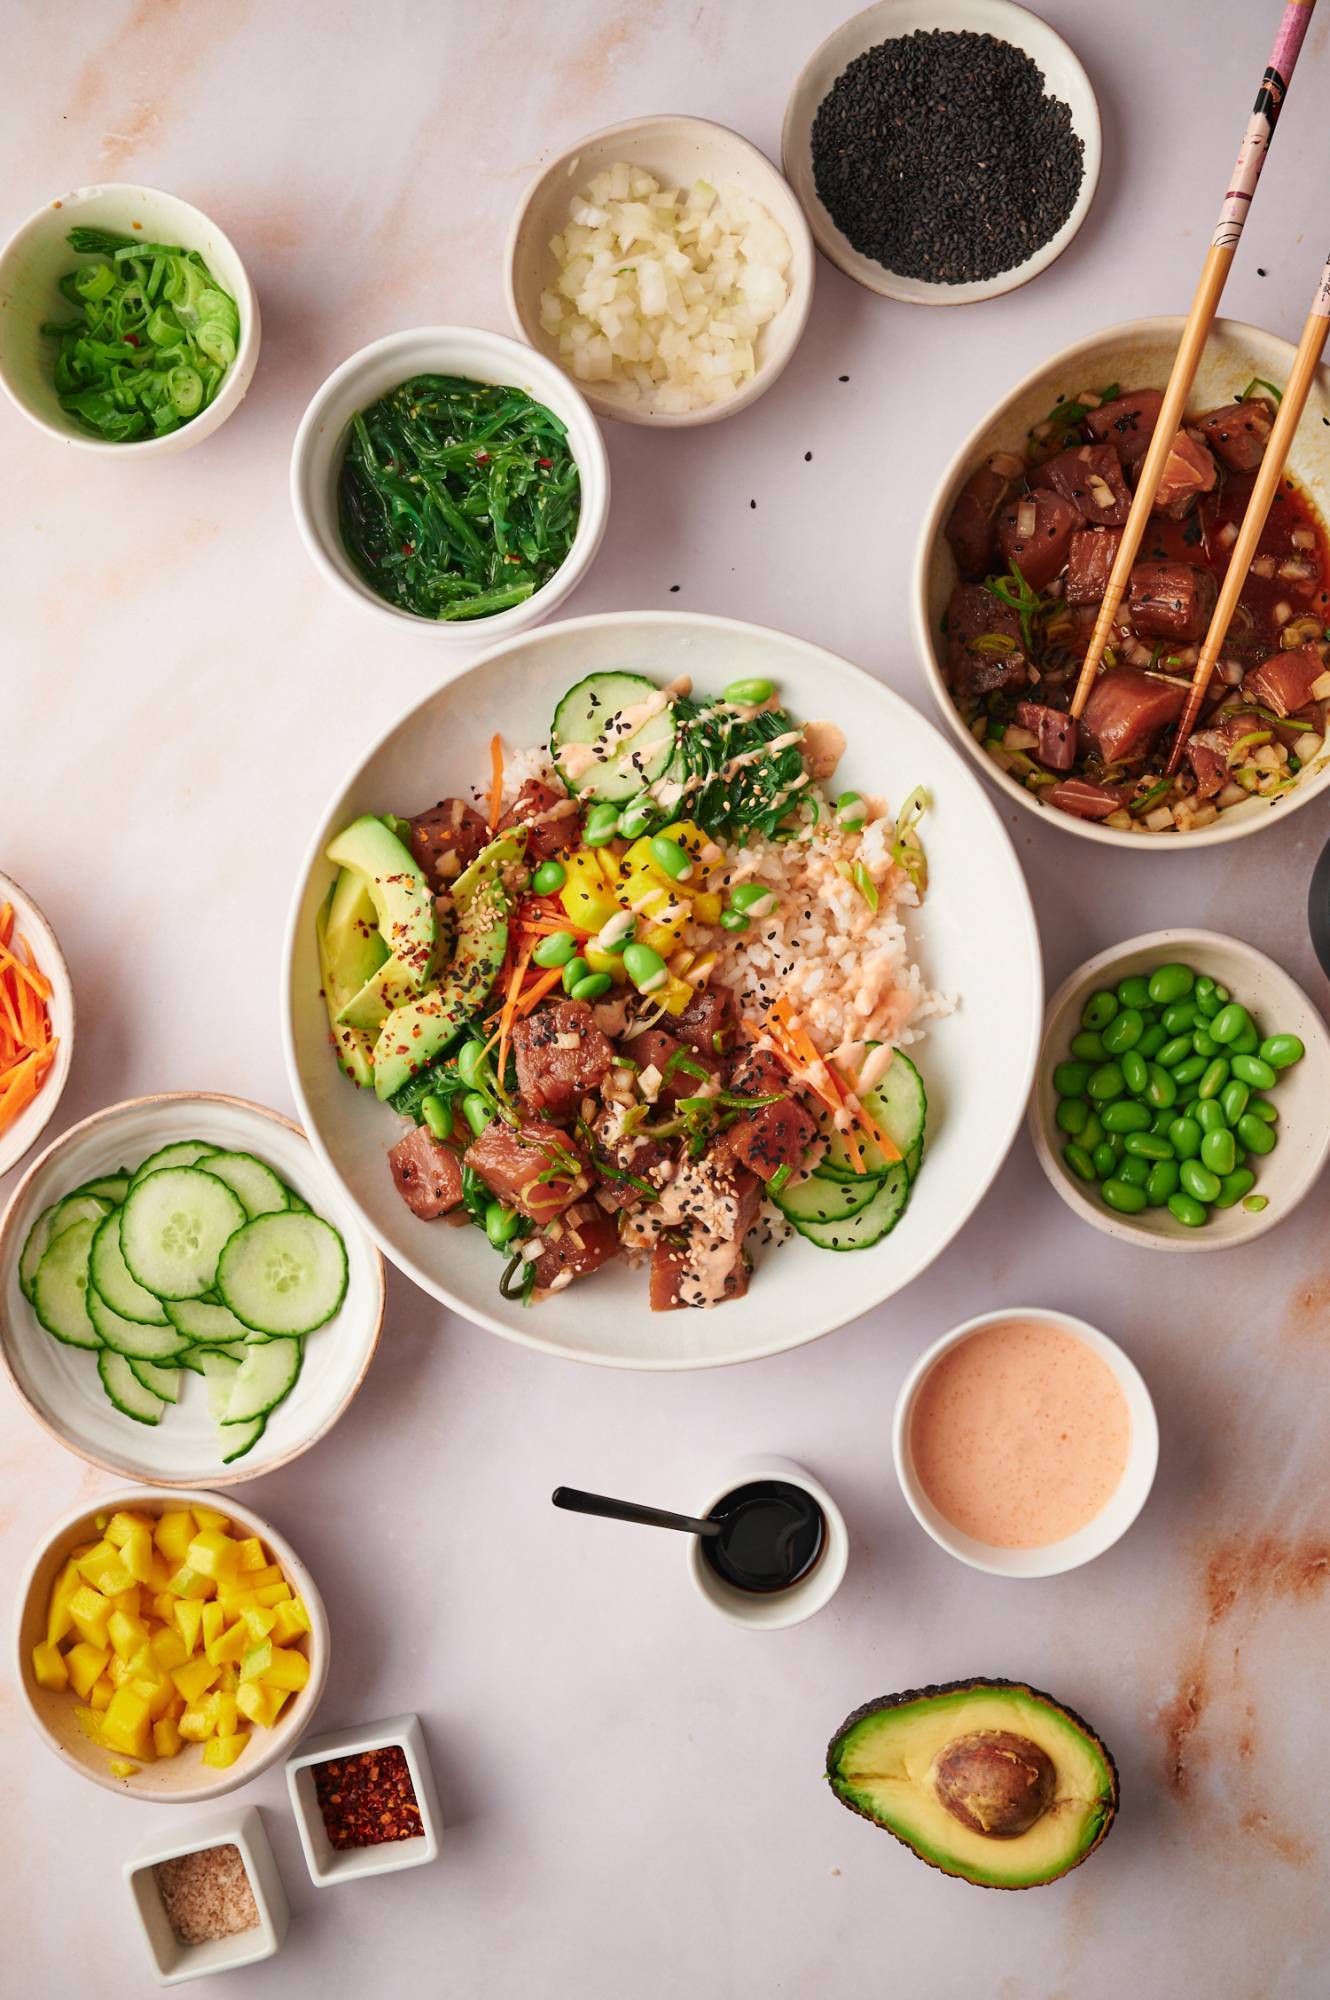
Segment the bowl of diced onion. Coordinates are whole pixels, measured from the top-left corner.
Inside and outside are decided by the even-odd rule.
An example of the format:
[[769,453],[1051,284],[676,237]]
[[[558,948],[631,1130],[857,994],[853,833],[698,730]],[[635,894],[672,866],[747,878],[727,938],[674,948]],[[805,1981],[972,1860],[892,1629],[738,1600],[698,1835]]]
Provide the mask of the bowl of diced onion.
[[780,173],[753,144],[721,125],[686,116],[660,115],[613,126],[584,138],[543,166],[518,205],[507,244],[506,283],[510,312],[518,333],[572,376],[598,414],[636,423],[678,428],[712,422],[749,406],[774,382],[789,360],[807,324],[814,283],[814,249],[803,211]]

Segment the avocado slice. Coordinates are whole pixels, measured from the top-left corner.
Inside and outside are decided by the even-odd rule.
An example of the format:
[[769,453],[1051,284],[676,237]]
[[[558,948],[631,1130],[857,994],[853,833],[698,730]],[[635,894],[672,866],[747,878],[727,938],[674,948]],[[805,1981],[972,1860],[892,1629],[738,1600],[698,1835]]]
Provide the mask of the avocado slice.
[[841,1803],[893,1834],[927,1864],[979,1886],[1021,1890],[1051,1882],[1078,1866],[1106,1837],[1118,1808],[1118,1777],[1112,1757],[1093,1730],[1071,1710],[1037,1689],[1003,1680],[976,1679],[913,1690],[872,1701],[851,1715],[829,1743],[826,1775]]
[[452,962],[445,976],[431,989],[393,1010],[381,1028],[373,1050],[374,1084],[379,1099],[389,1099],[434,1058],[487,999],[507,949],[509,898],[502,872],[521,862],[527,838],[526,828],[514,827],[493,840],[452,885],[452,901],[458,917],[457,945]]
[[360,1088],[372,1084],[372,1037],[340,1019],[344,1007],[387,960],[387,952],[374,922],[374,909],[363,879],[344,870],[315,914],[315,925],[322,992],[340,1067]]
[[432,975],[436,930],[432,891],[411,853],[381,819],[366,814],[349,825],[330,842],[325,853],[331,862],[362,877],[374,908],[379,933],[416,993],[424,989]]

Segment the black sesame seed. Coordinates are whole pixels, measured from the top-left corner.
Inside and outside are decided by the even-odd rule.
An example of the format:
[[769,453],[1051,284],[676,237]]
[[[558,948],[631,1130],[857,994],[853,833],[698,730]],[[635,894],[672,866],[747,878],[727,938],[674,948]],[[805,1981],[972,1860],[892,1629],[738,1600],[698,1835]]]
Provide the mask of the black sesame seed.
[[811,451],[805,451],[804,458],[805,462],[811,462],[813,455]]
[[669,587],[671,593],[678,593],[681,587],[677,582]]

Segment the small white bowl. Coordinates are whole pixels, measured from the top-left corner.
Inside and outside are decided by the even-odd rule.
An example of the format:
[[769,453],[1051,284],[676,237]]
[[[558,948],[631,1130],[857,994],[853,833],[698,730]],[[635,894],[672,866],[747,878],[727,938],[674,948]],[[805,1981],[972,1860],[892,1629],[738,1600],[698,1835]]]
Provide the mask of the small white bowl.
[[[416,1714],[404,1714],[357,1729],[329,1733],[305,1745],[299,1756],[288,1761],[286,1776],[289,1796],[311,1878],[318,1888],[417,1866],[438,1858],[443,1820],[422,1727]],[[367,1751],[380,1751],[397,1746],[403,1751],[420,1812],[422,1832],[414,1838],[343,1850],[334,1849],[328,1838],[315,1788],[314,1767],[330,1760],[356,1756]]]
[[[1178,1252],[1204,1252],[1248,1244],[1283,1221],[1312,1189],[1330,1152],[1330,1030],[1308,995],[1273,961],[1245,942],[1205,930],[1171,929],[1146,934],[1107,949],[1083,963],[1064,981],[1049,1004],[1029,1112],[1030,1135],[1045,1174],[1071,1210],[1106,1234],[1141,1247]],[[1296,1033],[1306,1046],[1304,1059],[1283,1072],[1268,1095],[1279,1112],[1279,1144],[1265,1157],[1250,1163],[1257,1177],[1251,1194],[1267,1197],[1268,1207],[1253,1214],[1239,1203],[1229,1209],[1212,1209],[1206,1225],[1193,1229],[1178,1221],[1165,1206],[1126,1216],[1113,1211],[1072,1174],[1061,1156],[1068,1139],[1056,1126],[1057,1095],[1051,1077],[1056,1064],[1070,1057],[1069,1045],[1091,992],[1172,960],[1184,962],[1222,984],[1257,1018],[1264,1034]]]
[[848,1561],[848,1530],[841,1510],[821,1482],[795,1462],[780,1456],[766,1455],[740,1459],[695,1513],[704,1520],[718,1503],[741,1486],[760,1480],[780,1480],[810,1494],[821,1510],[825,1525],[822,1551],[812,1570],[786,1590],[768,1594],[747,1593],[726,1582],[704,1558],[700,1537],[689,1537],[688,1563],[691,1580],[701,1597],[728,1622],[755,1630],[778,1630],[804,1622],[827,1604],[842,1584]]
[[[939,1546],[970,1567],[996,1575],[1015,1578],[1048,1577],[1077,1568],[1108,1550],[1136,1520],[1152,1488],[1158,1461],[1158,1427],[1152,1399],[1139,1370],[1117,1344],[1091,1325],[1063,1312],[1043,1307],[1012,1306],[975,1317],[943,1335],[919,1357],[899,1393],[893,1423],[893,1456],[899,1484],[914,1517]],[[941,1357],[983,1328],[1015,1320],[1037,1321],[1082,1340],[1109,1365],[1126,1400],[1131,1421],[1127,1463],[1119,1487],[1098,1515],[1075,1534],[1039,1548],[1004,1548],[977,1539],[961,1531],[934,1506],[915,1472],[908,1441],[914,1406],[923,1383]]]
[[[163,1491],[135,1487],[110,1490],[66,1513],[47,1532],[28,1565],[15,1600],[14,1671],[31,1722],[49,1749],[80,1775],[116,1793],[158,1805],[210,1801],[239,1788],[293,1750],[314,1717],[328,1673],[332,1637],[323,1600],[314,1579],[289,1542],[265,1518],[231,1498],[195,1489]],[[202,1763],[202,1745],[186,1744],[176,1756],[142,1763],[129,1778],[114,1775],[110,1768],[112,1753],[90,1741],[76,1721],[79,1704],[71,1689],[47,1689],[37,1685],[32,1665],[32,1648],[46,1637],[49,1591],[72,1546],[99,1538],[95,1517],[126,1509],[158,1517],[165,1511],[197,1505],[221,1512],[247,1536],[260,1537],[309,1613],[311,1631],[292,1644],[306,1653],[311,1668],[306,1686],[294,1694],[271,1729],[255,1726],[239,1759],[230,1767],[214,1769]]]
[[[231,1971],[272,1957],[283,1944],[289,1921],[287,1898],[258,1807],[250,1804],[232,1817],[215,1815],[178,1831],[172,1840],[153,1842],[124,1864],[123,1874],[159,1985],[170,1986],[216,1972]],[[259,1924],[249,1931],[195,1945],[182,1944],[172,1930],[153,1871],[161,1863],[186,1855],[233,1844],[240,1854],[255,1902]]]
[[[1115,381],[1126,387],[1162,386],[1167,380],[1185,324],[1180,315],[1133,321],[1092,333],[1058,351],[1023,378],[965,439],[941,478],[920,534],[911,589],[911,624],[916,648],[944,723],[966,756],[1005,794],[1043,824],[1092,842],[1157,855],[1188,853],[1243,837],[1277,823],[1330,788],[1330,750],[1324,750],[1305,766],[1295,786],[1272,800],[1255,796],[1223,811],[1209,825],[1190,833],[1121,830],[1043,806],[1029,789],[999,767],[970,731],[952,697],[945,675],[941,622],[958,573],[943,530],[955,500],[966,478],[996,450],[1022,453],[1030,430],[1061,397]],[[1289,342],[1248,324],[1220,319],[1213,323],[1188,407],[1197,413],[1234,400],[1254,376],[1278,383],[1288,379],[1295,353]],[[1330,518],[1330,370],[1322,366],[1315,375],[1303,421],[1293,443],[1287,467],[1324,519]]]
[[754,377],[726,401],[684,412],[660,412],[633,400],[613,382],[577,384],[598,415],[662,429],[692,427],[730,417],[755,402],[782,373],[804,332],[812,302],[815,262],[807,221],[789,186],[763,153],[736,132],[707,120],[670,113],[633,120],[589,134],[543,166],[522,196],[510,227],[505,259],[505,280],[511,319],[520,335],[563,370],[566,364],[540,320],[540,296],[557,275],[549,240],[567,224],[570,201],[595,175],[621,161],[654,174],[661,182],[685,188],[701,177],[720,189],[731,184],[762,204],[783,229],[790,243],[789,294],[779,313],[759,333]]
[[[149,455],[164,456],[189,449],[217,430],[244,399],[257,363],[261,332],[259,305],[240,257],[228,237],[206,215],[172,193],[130,184],[112,183],[83,187],[50,202],[24,222],[0,252],[0,386],[29,420],[61,443],[136,462]],[[197,251],[222,289],[234,299],[241,322],[237,353],[213,402],[190,421],[164,436],[118,443],[91,436],[61,409],[53,380],[55,343],[40,333],[41,323],[66,317],[70,308],[57,289],[57,280],[81,262],[65,238],[74,225],[93,227]]]
[[[786,175],[802,203],[819,248],[839,269],[872,291],[898,301],[939,306],[965,305],[1013,291],[1041,273],[1062,254],[1082,226],[1096,191],[1102,159],[1101,123],[1095,94],[1080,60],[1059,34],[1038,16],[1006,0],[879,0],[838,27],[815,52],[798,77],[787,106],[782,134],[782,159]],[[1083,176],[1074,206],[1059,231],[1025,261],[987,280],[951,285],[903,276],[854,250],[827,212],[816,190],[811,151],[812,128],[818,108],[841,73],[862,54],[886,40],[930,30],[989,34],[1026,52],[1042,69],[1048,92],[1068,105],[1073,129],[1084,145]]]
[[[304,413],[293,446],[290,473],[291,499],[299,532],[317,569],[343,596],[398,625],[437,636],[442,643],[489,644],[546,618],[580,583],[600,547],[608,516],[611,479],[603,439],[584,397],[561,369],[509,336],[463,326],[435,326],[399,332],[367,345],[342,363],[322,384]],[[339,525],[338,485],[351,418],[408,379],[426,372],[515,387],[549,408],[568,428],[568,442],[580,479],[580,509],[574,541],[561,567],[524,602],[484,618],[449,621],[424,618],[382,599],[360,574],[344,549]]]
[[25,937],[36,962],[36,969],[46,977],[52,989],[47,1007],[52,1033],[59,1045],[35,1098],[9,1127],[0,1133],[0,1178],[16,1166],[32,1148],[51,1119],[65,1087],[71,1065],[75,1031],[75,998],[69,970],[54,931],[33,898],[10,877],[0,872],[0,908],[7,902],[13,905],[15,915],[14,932]]

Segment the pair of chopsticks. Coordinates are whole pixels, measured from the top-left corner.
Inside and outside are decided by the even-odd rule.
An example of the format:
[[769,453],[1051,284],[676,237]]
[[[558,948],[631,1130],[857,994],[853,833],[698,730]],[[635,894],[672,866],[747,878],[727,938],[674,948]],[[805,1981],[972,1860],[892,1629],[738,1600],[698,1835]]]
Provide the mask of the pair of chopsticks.
[[[1175,436],[1180,428],[1200,361],[1316,0],[1288,0],[1202,271],[1071,704],[1071,715],[1078,719],[1086,706],[1140,547]],[[1283,472],[1330,329],[1330,262],[1327,258],[1317,289],[1196,665],[1167,766],[1169,776],[1176,771],[1203,700]]]

